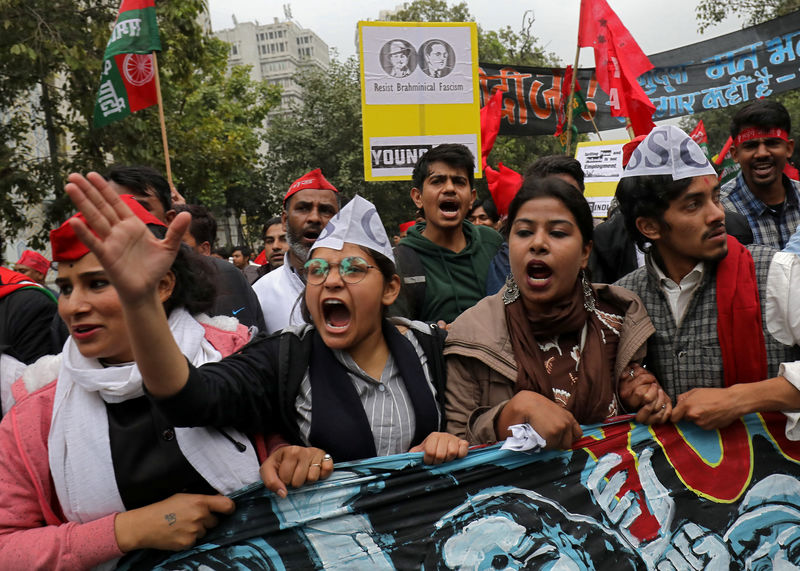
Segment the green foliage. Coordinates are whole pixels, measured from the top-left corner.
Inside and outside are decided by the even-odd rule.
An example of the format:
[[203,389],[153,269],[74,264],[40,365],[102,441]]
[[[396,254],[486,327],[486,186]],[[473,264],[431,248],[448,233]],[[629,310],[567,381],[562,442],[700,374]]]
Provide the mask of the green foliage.
[[[146,164],[165,171],[157,107],[152,107],[100,129],[92,129],[91,123],[104,49],[119,6],[118,0],[0,0],[0,114],[2,118],[0,156],[0,211],[3,215],[3,232],[12,236],[32,223],[22,217],[25,205],[45,204],[46,218],[40,221],[42,230],[32,244],[42,248],[48,230],[68,216],[72,208],[62,189],[69,171],[106,170],[111,163]],[[258,203],[257,192],[261,127],[268,111],[280,101],[279,88],[251,81],[245,68],[226,74],[228,46],[205,34],[196,20],[205,0],[178,0],[158,4],[158,18],[163,50],[158,59],[174,182],[190,202],[201,202],[219,212],[224,208],[238,210]],[[32,134],[48,141],[49,157],[36,156]]]
[[754,25],[787,14],[800,8],[800,0],[733,0],[729,1],[711,0],[700,0],[696,8],[696,15],[698,22],[698,29],[701,33],[710,27],[732,15],[743,17],[747,26]]

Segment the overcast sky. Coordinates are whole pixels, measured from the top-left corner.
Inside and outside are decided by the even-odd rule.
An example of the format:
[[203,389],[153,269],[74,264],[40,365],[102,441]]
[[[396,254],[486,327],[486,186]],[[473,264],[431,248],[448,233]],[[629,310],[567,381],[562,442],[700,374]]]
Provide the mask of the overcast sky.
[[[234,15],[238,21],[257,21],[262,24],[271,23],[274,18],[284,19],[284,4],[290,4],[293,18],[298,24],[313,31],[345,57],[356,53],[355,41],[356,25],[359,20],[377,20],[380,10],[393,10],[401,3],[394,0],[268,0],[259,2],[251,0],[208,0],[214,31],[232,27]],[[609,4],[628,28],[646,54],[653,54],[740,29],[742,24],[735,18],[709,29],[703,37],[698,34],[695,13],[696,0],[608,0]],[[545,48],[559,56],[564,64],[573,62],[575,54],[580,0],[467,0],[470,11],[485,30],[498,29],[506,25],[519,30],[525,10],[533,10],[535,18],[533,33]],[[593,67],[592,49],[584,49],[581,53],[580,67]]]

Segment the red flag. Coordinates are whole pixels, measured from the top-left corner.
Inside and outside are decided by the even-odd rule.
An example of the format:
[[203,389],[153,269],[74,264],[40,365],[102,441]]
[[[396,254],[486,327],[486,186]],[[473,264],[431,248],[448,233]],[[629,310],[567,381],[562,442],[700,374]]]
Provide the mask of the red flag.
[[486,159],[490,153],[496,140],[500,127],[501,119],[503,90],[497,89],[492,95],[486,103],[480,110],[481,138],[482,144],[481,155],[482,167],[485,171],[487,163]]
[[710,150],[709,150],[707,133],[705,129],[704,124],[702,120],[700,120],[693,131],[689,135],[698,145],[703,151],[706,156],[710,158]]
[[703,120],[700,120],[693,131],[688,135],[699,145],[704,143],[707,145],[708,141],[707,134],[704,125]]
[[499,215],[504,217],[507,213],[509,204],[521,186],[523,176],[499,162],[499,172],[488,165],[487,158],[492,149],[499,131],[501,119],[503,91],[497,90],[480,110],[482,148],[481,153],[482,166],[486,177],[488,186]]
[[516,195],[522,185],[523,179],[522,175],[513,170],[504,166],[501,161],[498,165],[499,171],[487,165],[484,170],[488,185],[493,201],[500,216],[507,215],[510,203]]
[[800,181],[800,171],[787,161],[784,166],[783,173],[789,178],[796,181]]
[[580,47],[594,47],[597,80],[601,87],[609,96],[612,116],[629,117],[635,135],[646,135],[655,126],[651,118],[656,109],[636,79],[654,67],[614,12],[608,5],[606,0],[581,0],[581,10],[578,42]]

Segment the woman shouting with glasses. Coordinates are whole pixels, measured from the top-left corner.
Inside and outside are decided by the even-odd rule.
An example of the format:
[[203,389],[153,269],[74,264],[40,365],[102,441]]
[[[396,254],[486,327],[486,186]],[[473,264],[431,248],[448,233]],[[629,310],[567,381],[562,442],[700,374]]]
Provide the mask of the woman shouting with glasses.
[[306,324],[270,336],[258,335],[244,349],[219,362],[196,367],[187,362],[174,342],[156,295],[157,279],[168,269],[191,217],[183,212],[173,220],[164,240],[155,239],[100,177],[92,173],[87,178],[73,173],[66,190],[89,224],[74,223],[76,232],[102,263],[122,302],[134,352],[145,386],[156,405],[176,426],[231,426],[243,431],[279,434],[293,446],[278,449],[261,468],[266,485],[284,496],[283,482],[295,486],[330,475],[334,460],[342,461],[407,452],[424,452],[424,462],[438,463],[467,455],[467,442],[442,432],[445,371],[442,356],[443,332],[425,323],[385,318],[386,310],[401,290],[389,240],[373,204],[357,196],[331,220],[313,246],[306,267],[307,284],[302,301]]

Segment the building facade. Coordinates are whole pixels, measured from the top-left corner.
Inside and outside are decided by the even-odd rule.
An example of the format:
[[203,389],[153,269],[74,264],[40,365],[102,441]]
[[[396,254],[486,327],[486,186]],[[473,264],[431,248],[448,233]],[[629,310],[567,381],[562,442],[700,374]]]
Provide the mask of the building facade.
[[266,80],[272,84],[281,86],[283,95],[280,110],[286,110],[292,103],[300,102],[301,92],[300,87],[293,81],[296,75],[310,68],[328,69],[329,61],[329,49],[326,43],[311,30],[300,27],[296,22],[289,18],[282,20],[275,18],[272,24],[262,24],[250,22],[237,22],[234,16],[234,27],[214,32],[214,36],[230,44],[228,66],[251,65],[251,78],[255,80]]

